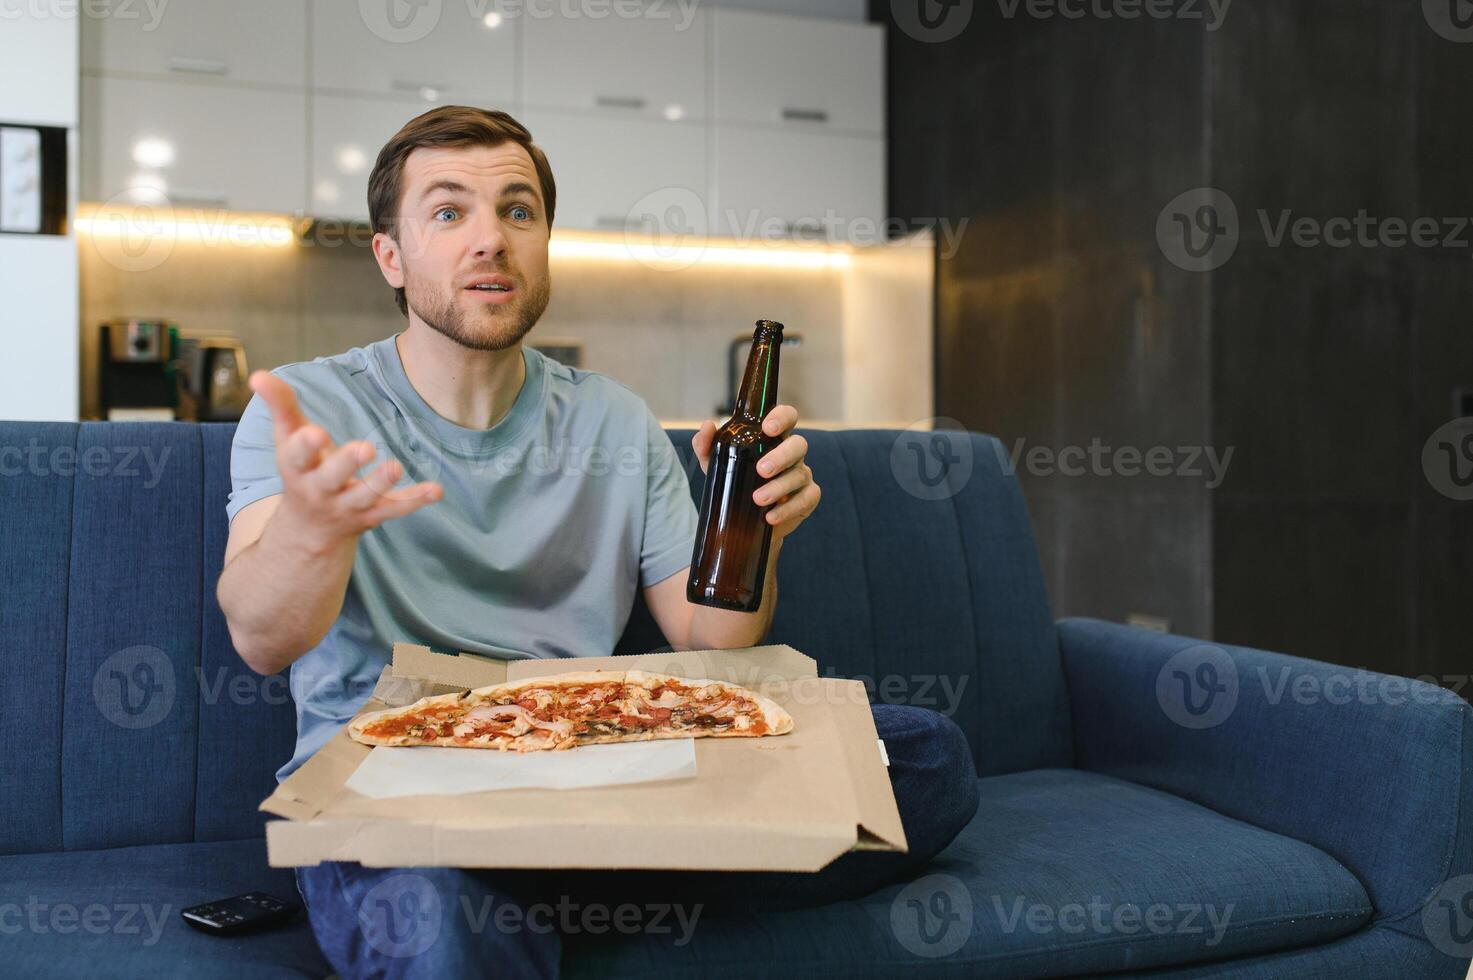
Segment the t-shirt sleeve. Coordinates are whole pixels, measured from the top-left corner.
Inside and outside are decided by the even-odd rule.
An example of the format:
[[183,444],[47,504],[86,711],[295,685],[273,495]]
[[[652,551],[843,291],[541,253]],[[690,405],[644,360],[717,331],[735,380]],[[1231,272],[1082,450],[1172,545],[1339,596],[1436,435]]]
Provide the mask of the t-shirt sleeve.
[[654,415],[647,410],[647,485],[645,522],[640,562],[640,575],[643,586],[653,585],[688,567],[693,553],[698,516],[691,492],[691,484],[673,444]]
[[283,491],[283,484],[276,465],[272,419],[268,407],[258,395],[251,398],[237,426],[232,443],[230,467],[232,488],[226,507],[228,520],[232,521],[239,511],[250,504]]

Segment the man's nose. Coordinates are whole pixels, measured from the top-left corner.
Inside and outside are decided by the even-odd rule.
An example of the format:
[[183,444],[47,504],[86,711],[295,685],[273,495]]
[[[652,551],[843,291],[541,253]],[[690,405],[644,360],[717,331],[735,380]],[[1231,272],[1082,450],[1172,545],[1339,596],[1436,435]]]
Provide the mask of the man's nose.
[[504,254],[507,242],[504,227],[499,216],[493,213],[488,215],[483,213],[477,220],[474,226],[473,250],[476,256],[486,258],[495,258]]

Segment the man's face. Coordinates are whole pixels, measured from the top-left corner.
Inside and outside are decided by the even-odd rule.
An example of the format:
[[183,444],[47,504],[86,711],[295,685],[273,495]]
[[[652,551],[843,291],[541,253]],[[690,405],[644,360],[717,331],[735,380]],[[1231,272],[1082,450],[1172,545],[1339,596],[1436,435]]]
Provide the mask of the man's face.
[[511,141],[497,146],[414,149],[405,161],[401,183],[400,224],[395,237],[375,235],[375,253],[389,285],[404,287],[410,311],[432,328],[465,347],[480,350],[503,350],[516,344],[538,320],[549,302],[548,245],[549,230],[535,167],[525,148]]

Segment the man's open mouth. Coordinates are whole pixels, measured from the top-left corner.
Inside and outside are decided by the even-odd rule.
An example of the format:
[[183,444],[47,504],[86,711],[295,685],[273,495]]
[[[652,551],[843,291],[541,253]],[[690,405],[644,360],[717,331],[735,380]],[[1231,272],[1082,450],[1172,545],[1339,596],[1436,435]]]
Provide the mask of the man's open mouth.
[[514,284],[509,277],[501,275],[489,275],[474,278],[464,287],[466,291],[472,292],[488,302],[506,301],[514,290]]

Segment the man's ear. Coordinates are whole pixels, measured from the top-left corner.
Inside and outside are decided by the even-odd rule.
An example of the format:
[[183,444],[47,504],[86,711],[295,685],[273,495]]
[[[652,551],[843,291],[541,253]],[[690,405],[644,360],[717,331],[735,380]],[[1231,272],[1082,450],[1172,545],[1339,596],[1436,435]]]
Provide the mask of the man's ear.
[[399,247],[395,240],[385,233],[378,232],[373,235],[372,244],[374,256],[386,281],[391,288],[404,288],[404,277]]

